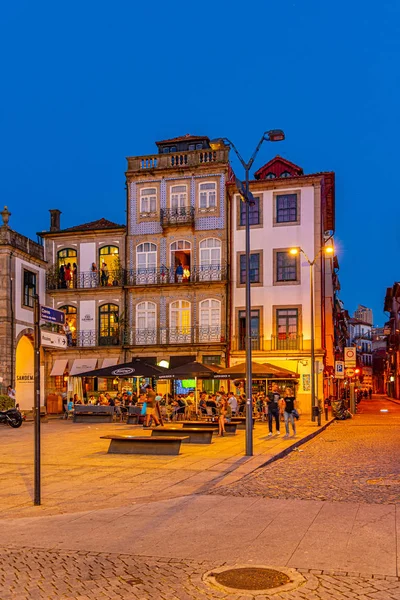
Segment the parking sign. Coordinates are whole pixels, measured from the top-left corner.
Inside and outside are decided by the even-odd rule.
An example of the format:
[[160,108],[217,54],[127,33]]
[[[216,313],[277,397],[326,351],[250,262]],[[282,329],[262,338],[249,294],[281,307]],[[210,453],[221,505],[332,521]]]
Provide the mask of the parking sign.
[[344,379],[345,368],[344,361],[335,361],[335,378],[338,379]]

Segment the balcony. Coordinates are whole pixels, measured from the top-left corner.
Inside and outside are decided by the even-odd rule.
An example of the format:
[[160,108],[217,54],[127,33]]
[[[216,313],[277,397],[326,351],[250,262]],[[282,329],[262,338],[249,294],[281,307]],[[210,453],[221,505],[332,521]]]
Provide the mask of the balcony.
[[228,269],[226,265],[202,265],[204,266],[194,267],[190,270],[190,274],[188,278],[182,277],[180,282],[176,273],[176,269],[163,267],[159,268],[154,268],[130,270],[126,271],[126,285],[133,286],[165,285],[170,284],[184,285],[189,283],[214,282],[226,281]]
[[162,228],[192,225],[194,225],[195,215],[195,211],[194,207],[190,206],[185,207],[165,209],[161,209],[160,214],[160,220]]
[[71,336],[67,336],[68,343],[68,347],[85,347],[108,346],[117,346],[121,345],[122,341],[119,331],[100,333],[94,330],[89,330],[85,331],[74,331]]
[[[271,336],[270,340],[264,338],[264,336],[256,334],[252,334],[252,351],[261,351],[265,352],[272,351],[299,351],[303,350],[303,336],[297,336],[282,338],[279,336]],[[243,335],[233,336],[231,340],[231,351],[245,351],[246,347],[246,337],[244,333]]]
[[219,163],[228,163],[229,157],[229,148],[217,149],[219,150],[205,149],[194,151],[150,155],[133,157],[128,157],[128,172],[139,172],[166,169],[191,168],[204,165]]
[[284,335],[271,336],[271,351],[294,351],[303,350],[303,336],[299,335],[291,334]]
[[89,289],[111,287],[119,287],[123,285],[124,281],[124,271],[120,269],[116,271],[108,271],[107,275],[103,276],[98,272],[78,272],[76,276],[69,281],[61,280],[58,273],[50,272],[46,273],[46,289],[49,291],[61,289],[64,290]]
[[226,342],[226,337],[225,328],[221,326],[210,327],[206,326],[198,326],[194,327],[163,328],[151,329],[130,328],[125,331],[124,338],[124,345],[129,346],[158,345],[166,345],[170,344],[174,345],[191,344],[203,344],[216,343],[220,344]]

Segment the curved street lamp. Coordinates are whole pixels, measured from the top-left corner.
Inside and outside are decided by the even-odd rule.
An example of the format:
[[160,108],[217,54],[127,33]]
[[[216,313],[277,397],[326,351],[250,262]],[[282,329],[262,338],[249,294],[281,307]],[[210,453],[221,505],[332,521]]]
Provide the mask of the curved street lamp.
[[[334,255],[334,247],[331,245],[326,245],[326,241],[312,261],[310,260],[302,248],[298,248],[294,247],[289,250],[289,254],[296,256],[296,255],[303,254],[310,267],[310,302],[311,324],[310,322],[311,330],[311,415],[312,421],[315,421],[314,407],[318,405],[317,400],[315,397],[315,349],[314,326],[314,276],[313,269],[317,260],[323,253],[327,255]],[[321,415],[318,411],[318,426],[321,426]]]
[[264,141],[275,142],[284,141],[285,135],[283,131],[279,129],[275,129],[264,132],[257,146],[248,162],[243,159],[233,142],[226,138],[220,138],[210,141],[211,147],[223,144],[233,149],[237,156],[245,172],[245,180],[244,184],[236,177],[236,186],[241,197],[246,206],[245,243],[246,273],[246,283],[245,287],[246,295],[245,309],[246,319],[246,390],[247,394],[246,403],[246,456],[253,456],[253,430],[252,407],[252,354],[251,321],[251,294],[250,271],[250,205],[254,204],[255,200],[249,189],[249,174],[255,159]]

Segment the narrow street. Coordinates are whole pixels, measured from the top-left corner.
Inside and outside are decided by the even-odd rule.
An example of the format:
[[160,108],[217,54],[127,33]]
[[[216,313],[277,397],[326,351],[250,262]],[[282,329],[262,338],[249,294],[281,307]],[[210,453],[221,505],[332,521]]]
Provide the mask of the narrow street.
[[398,503],[400,499],[400,433],[400,405],[387,400],[383,397],[375,397],[371,400],[363,400],[358,407],[358,414],[351,420],[336,422],[321,434],[285,458],[256,471],[234,484],[214,490],[213,493],[238,496],[261,496],[267,498],[285,499],[324,500],[338,502],[354,502],[374,504],[391,504]]

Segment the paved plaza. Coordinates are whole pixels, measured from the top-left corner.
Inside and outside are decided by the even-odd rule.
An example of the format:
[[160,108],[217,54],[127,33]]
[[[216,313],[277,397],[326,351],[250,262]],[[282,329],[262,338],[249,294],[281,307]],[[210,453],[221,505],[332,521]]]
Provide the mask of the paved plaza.
[[[234,594],[212,588],[202,580],[204,573],[220,566],[242,564],[292,568],[301,572],[305,582],[294,591],[256,597],[286,600],[398,599],[400,595],[399,565],[400,531],[399,504],[400,474],[398,465],[400,406],[382,399],[363,403],[361,413],[352,420],[332,425],[302,446],[300,439],[316,432],[315,424],[302,423],[297,440],[266,439],[267,425],[258,423],[255,429],[255,456],[243,458],[244,431],[233,437],[217,438],[211,446],[183,446],[180,457],[137,457],[106,454],[108,442],[99,438],[106,433],[132,431],[127,425],[83,425],[54,420],[43,425],[43,506],[32,507],[32,425],[26,423],[20,430],[2,429],[1,502],[3,520],[0,541],[0,599],[153,599],[168,600],[220,598],[251,600],[245,592]],[[298,448],[283,458],[258,467],[287,451],[290,446]]]

